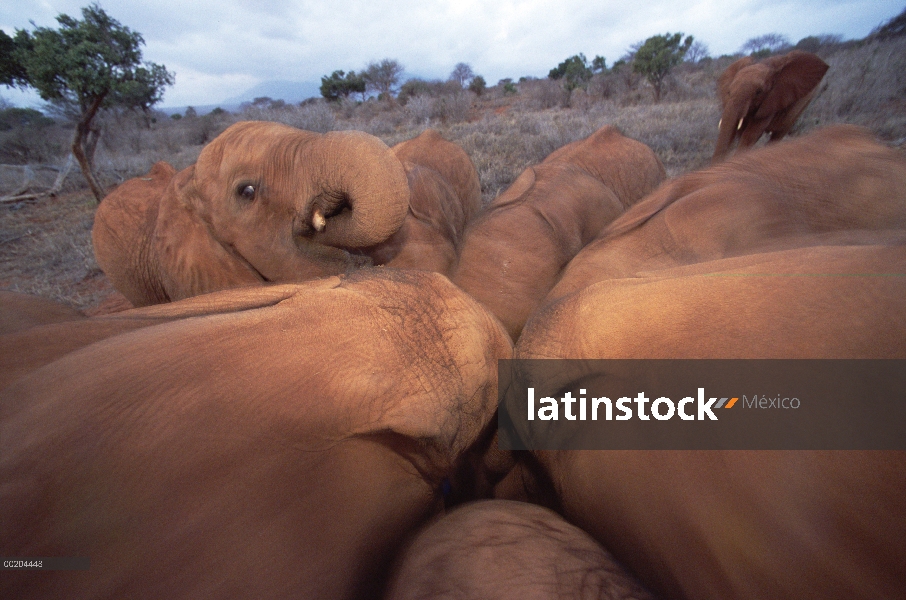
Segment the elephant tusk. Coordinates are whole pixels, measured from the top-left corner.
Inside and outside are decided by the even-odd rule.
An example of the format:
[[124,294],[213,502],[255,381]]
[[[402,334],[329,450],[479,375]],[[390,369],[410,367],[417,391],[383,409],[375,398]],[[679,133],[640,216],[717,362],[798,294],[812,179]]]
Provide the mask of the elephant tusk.
[[720,129],[720,128],[722,124],[722,119],[719,120],[718,128]]
[[323,231],[326,225],[326,220],[324,216],[317,208],[314,212],[312,220],[312,224],[315,230],[319,232]]
[[737,130],[741,130],[742,126],[743,126],[743,122],[744,118],[741,118],[739,121],[737,128]]

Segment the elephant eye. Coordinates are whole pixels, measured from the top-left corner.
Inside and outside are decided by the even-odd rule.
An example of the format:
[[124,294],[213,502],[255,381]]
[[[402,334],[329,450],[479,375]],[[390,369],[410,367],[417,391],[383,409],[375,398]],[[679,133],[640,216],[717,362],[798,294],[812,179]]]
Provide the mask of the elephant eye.
[[256,190],[255,186],[248,184],[242,184],[237,189],[239,196],[243,199],[250,202],[254,200],[256,195]]

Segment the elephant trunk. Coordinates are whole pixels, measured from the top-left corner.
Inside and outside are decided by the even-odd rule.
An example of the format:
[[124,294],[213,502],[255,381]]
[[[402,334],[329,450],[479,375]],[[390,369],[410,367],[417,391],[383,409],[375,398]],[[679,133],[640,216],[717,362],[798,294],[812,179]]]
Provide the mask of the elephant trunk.
[[744,125],[744,120],[749,111],[749,103],[745,102],[742,106],[731,104],[725,105],[719,125],[719,132],[711,164],[716,164],[724,160],[730,152],[730,147],[739,136]]
[[364,248],[383,242],[400,229],[408,212],[410,192],[404,167],[388,147],[377,138],[358,131],[324,133],[306,168],[312,169],[314,187],[310,205],[300,207],[299,216],[304,220],[299,225],[301,229],[309,231],[311,241],[323,245],[341,248]]

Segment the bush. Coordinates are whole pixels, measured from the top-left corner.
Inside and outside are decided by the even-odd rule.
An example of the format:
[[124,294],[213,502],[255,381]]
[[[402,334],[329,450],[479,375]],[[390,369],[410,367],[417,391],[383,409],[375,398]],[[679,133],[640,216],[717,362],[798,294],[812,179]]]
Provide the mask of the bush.
[[0,111],[0,163],[21,165],[30,164],[58,163],[68,154],[68,145],[71,140],[71,130],[63,130],[64,125],[60,125],[37,110],[24,108],[7,108]]
[[24,108],[11,107],[0,110],[0,131],[8,131],[16,127],[34,127],[39,128],[54,124],[54,120],[47,117],[39,111],[29,108]]
[[480,75],[478,75],[473,78],[469,84],[468,89],[472,92],[476,94],[477,96],[481,96],[485,90],[487,86],[485,79]]
[[431,96],[432,86],[429,82],[419,78],[413,78],[406,81],[401,87],[398,95],[398,99],[401,104],[405,106],[411,99],[420,96]]
[[461,92],[456,94],[445,95],[435,100],[434,105],[433,116],[442,121],[449,124],[462,122],[466,120],[471,106],[471,94],[465,92]]
[[651,36],[638,48],[633,59],[633,70],[646,77],[653,89],[655,103],[659,102],[662,94],[664,81],[672,69],[681,63],[685,54],[691,46],[694,40],[692,36],[687,36],[683,42],[683,33]]
[[410,99],[405,106],[405,110],[413,124],[427,124],[434,114],[434,108],[435,100],[426,95],[424,96],[417,96]]

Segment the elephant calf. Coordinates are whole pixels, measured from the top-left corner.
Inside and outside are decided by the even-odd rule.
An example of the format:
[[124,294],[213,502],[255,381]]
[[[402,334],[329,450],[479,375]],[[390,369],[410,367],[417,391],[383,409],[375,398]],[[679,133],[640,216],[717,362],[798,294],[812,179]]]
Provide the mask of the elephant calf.
[[178,173],[166,163],[158,163],[146,177],[128,180],[104,199],[97,210],[92,237],[97,261],[116,288],[135,306],[146,306],[228,288],[267,283],[292,282],[339,274],[373,264],[449,272],[466,222],[477,209],[481,193],[474,167],[462,149],[430,131],[391,150],[377,138],[361,132],[351,131],[317,134],[270,122],[240,122],[230,127],[203,149],[196,163]]
[[804,246],[857,243],[864,238],[871,244],[888,230],[895,238],[906,226],[906,160],[902,153],[878,143],[871,134],[854,126],[837,126],[821,129],[802,137],[735,156],[718,165],[671,180],[619,217],[573,259],[545,302],[560,299],[595,282],[718,259]]
[[454,282],[484,304],[501,320],[513,339],[517,339],[526,320],[539,305],[558,279],[562,270],[572,258],[608,224],[630,206],[657,187],[665,178],[664,168],[652,150],[643,144],[624,136],[615,128],[606,125],[587,139],[572,143],[554,152],[541,163],[526,169],[508,189],[494,200],[467,229],[458,266],[453,275]]
[[465,505],[442,517],[420,532],[399,559],[386,600],[445,599],[468,600],[581,599],[596,600],[653,600],[653,596],[617,563],[593,538],[548,509],[527,503],[497,500]]
[[[521,359],[789,359],[906,359],[906,172],[904,157],[853,128],[835,128],[740,155],[709,169],[673,180],[625,213],[606,234],[578,254],[545,304],[527,323],[514,354]],[[652,590],[669,598],[900,599],[906,586],[906,453],[897,451],[703,451],[538,451],[515,468],[498,488],[500,496],[537,498],[553,506],[610,550]],[[586,387],[568,373],[555,389]],[[872,411],[872,400],[865,396],[865,411]]]
[[65,322],[84,318],[84,314],[69,306],[51,300],[14,292],[0,290],[0,305],[3,309],[0,313],[0,335],[26,330],[37,326],[60,322]]
[[428,270],[450,275],[458,259],[465,227],[479,210],[481,203],[481,191],[477,173],[472,162],[461,147],[444,139],[434,129],[428,129],[417,137],[393,146],[392,151],[405,167],[410,191],[409,213],[401,228],[388,239],[375,247],[363,250],[373,259],[374,263],[396,268]]
[[[33,337],[30,342],[65,347],[54,359],[36,362],[0,392],[0,555],[7,557],[88,557],[89,571],[4,572],[0,580],[0,598],[362,598],[380,595],[390,562],[409,534],[443,509],[444,480],[452,480],[496,411],[497,358],[511,356],[510,339],[491,315],[442,276],[428,272],[375,269],[311,282],[229,290],[103,317],[47,324],[55,334]],[[24,341],[0,336],[0,346]]]
[[[556,505],[568,520],[587,531],[637,574],[646,586],[667,598],[781,599],[788,600],[839,598],[872,600],[901,598],[906,585],[906,452],[896,451],[537,451],[532,460],[518,465],[501,487],[509,498],[525,493]],[[516,349],[516,358],[723,359],[906,358],[906,278],[889,275],[906,273],[906,231],[896,241],[881,235],[877,244],[814,246],[737,257],[652,272],[642,276],[597,282],[540,310],[528,323]],[[576,389],[584,384],[563,380],[559,389]],[[865,410],[872,410],[872,401],[865,398]]]

